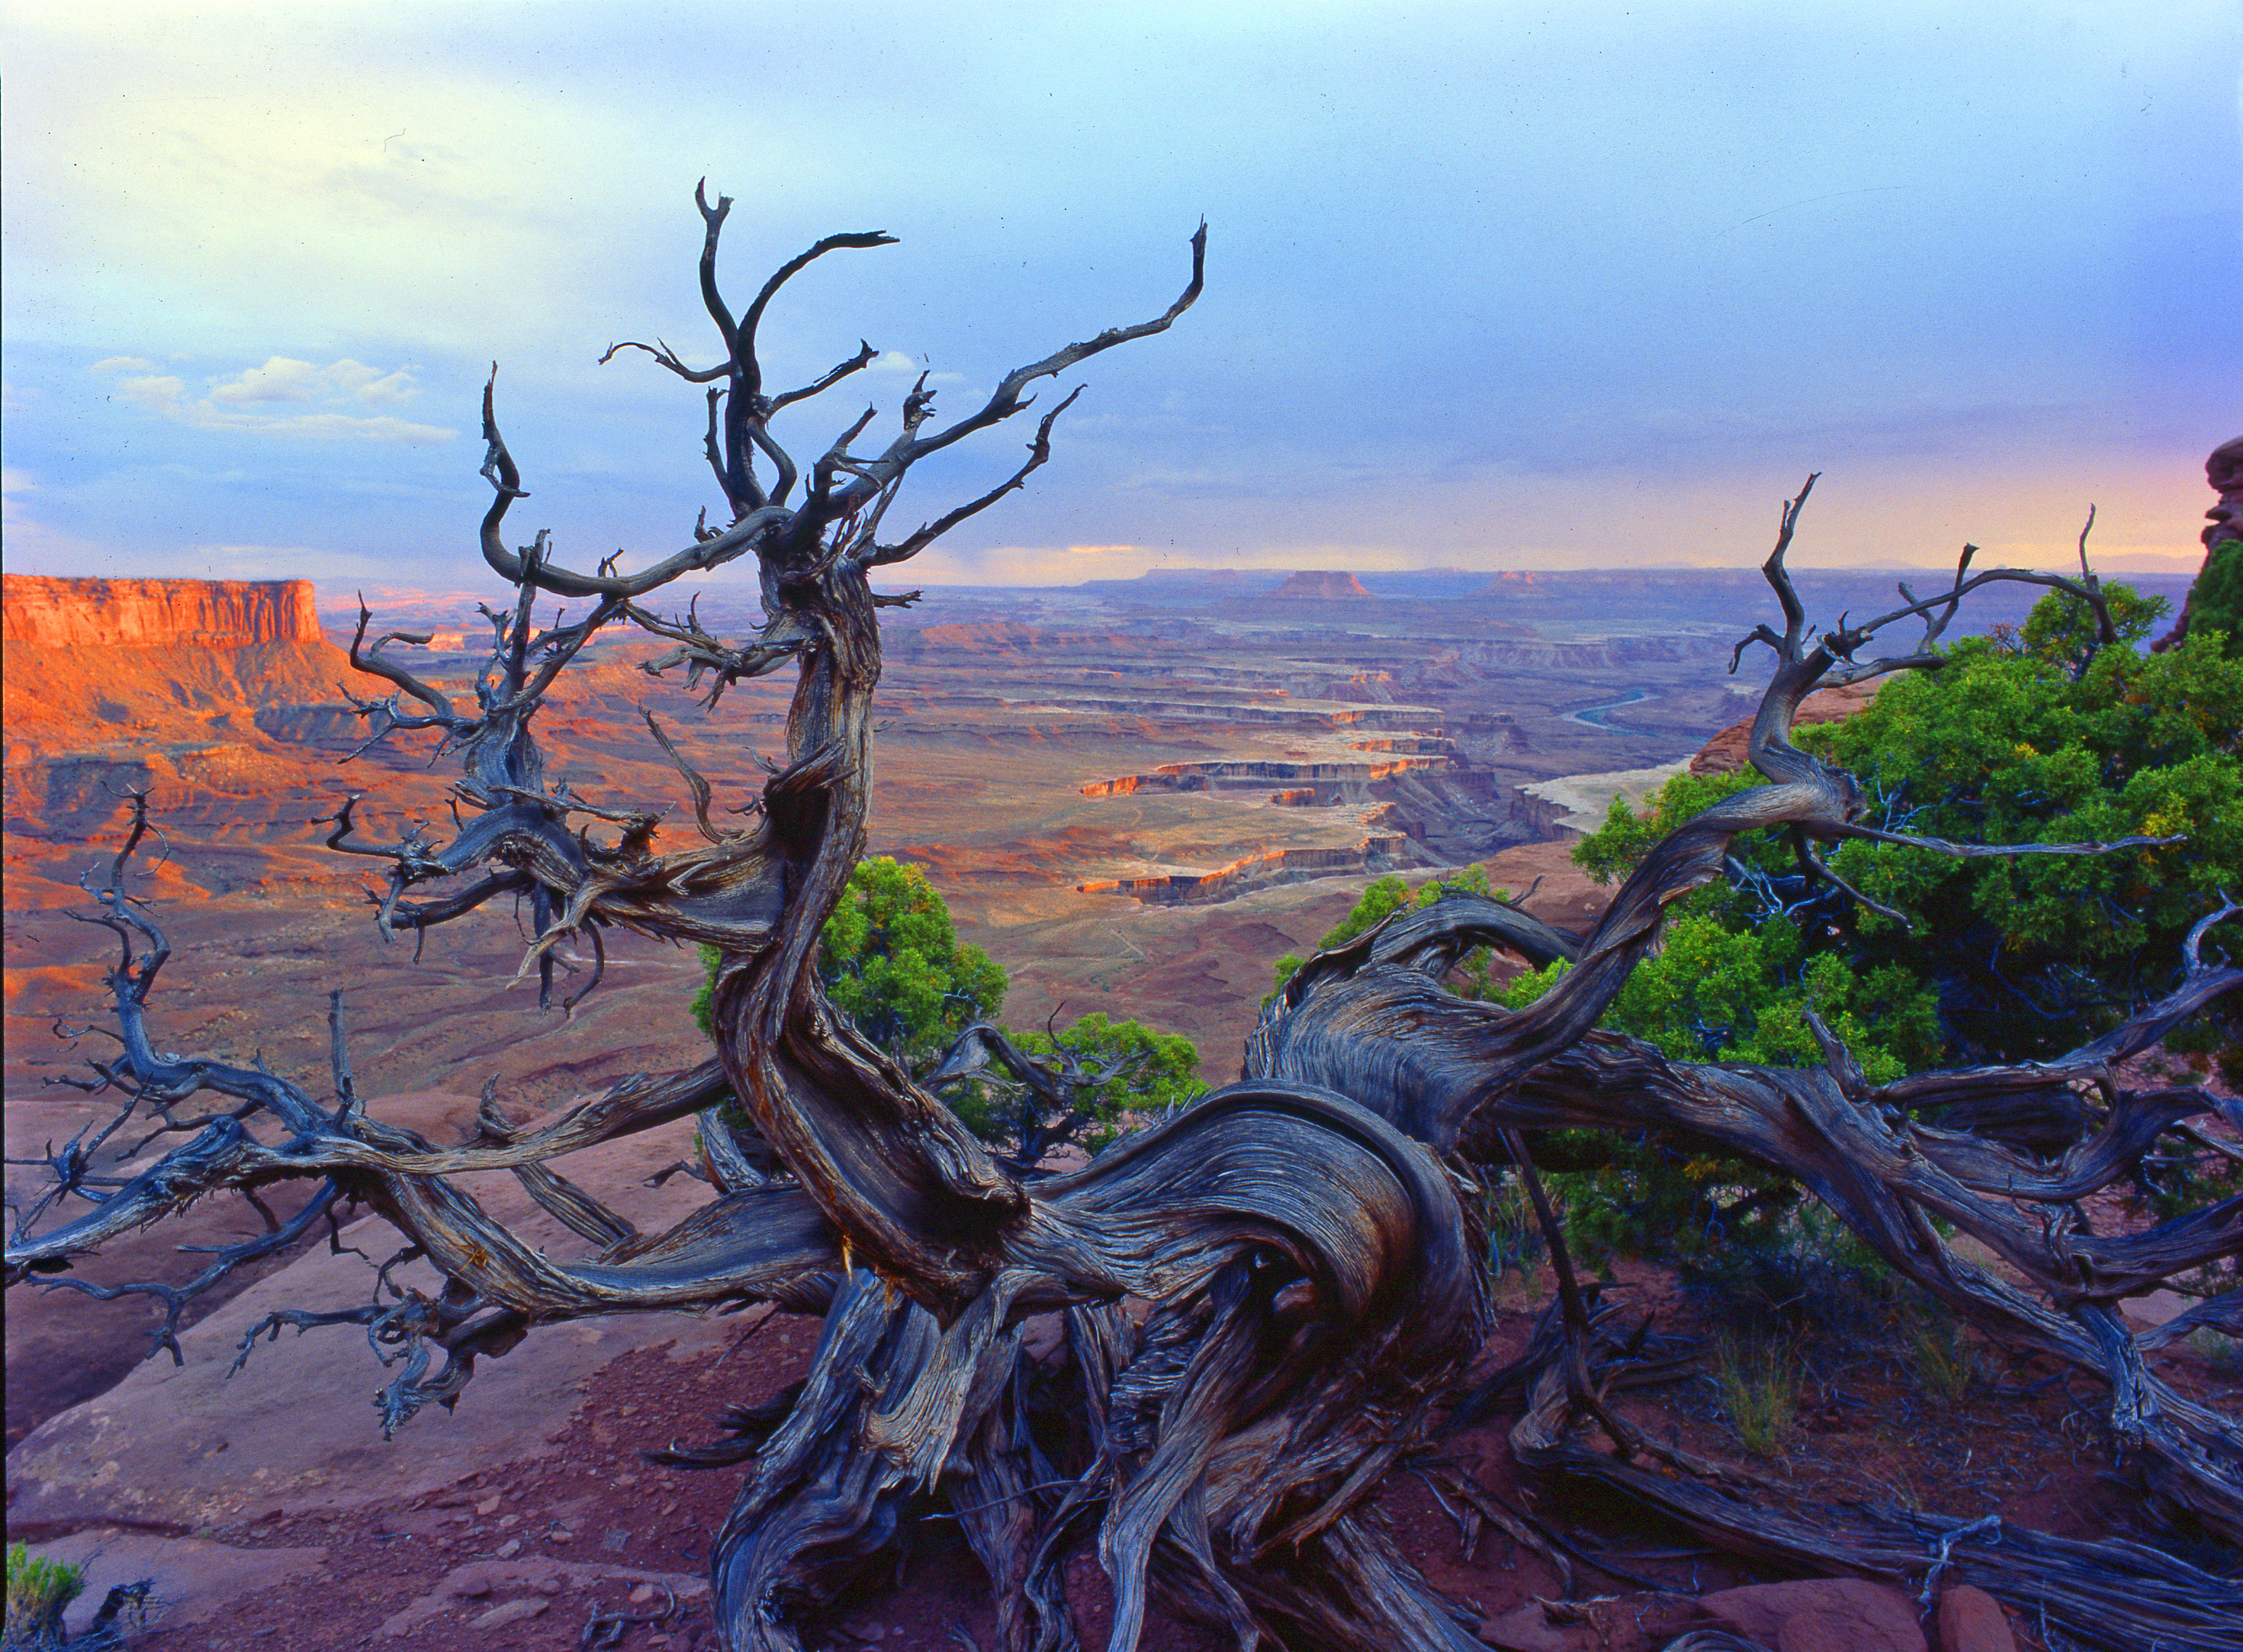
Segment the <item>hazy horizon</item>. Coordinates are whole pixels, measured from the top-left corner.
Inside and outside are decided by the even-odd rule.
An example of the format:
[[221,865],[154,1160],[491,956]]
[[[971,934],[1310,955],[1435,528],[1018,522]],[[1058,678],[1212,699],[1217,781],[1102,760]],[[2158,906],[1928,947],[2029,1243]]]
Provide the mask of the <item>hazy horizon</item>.
[[[480,586],[477,398],[496,358],[500,416],[531,491],[509,523],[583,566],[623,546],[625,567],[678,548],[715,491],[700,461],[701,396],[614,341],[665,338],[694,363],[712,359],[694,286],[696,178],[735,198],[721,278],[736,309],[776,265],[825,233],[881,227],[901,245],[822,260],[785,289],[765,327],[773,378],[805,381],[870,341],[875,366],[790,416],[797,455],[815,455],[870,401],[877,440],[921,369],[958,417],[1009,367],[1166,307],[1187,274],[1186,237],[1209,221],[1207,294],[1171,331],[1087,363],[1047,467],[897,577],[923,585],[1060,586],[1184,566],[1371,571],[1750,565],[1766,555],[1781,499],[1822,472],[1794,552],[1798,567],[1943,568],[1971,540],[1984,565],[2065,566],[2091,502],[2099,566],[2187,572],[2200,556],[2205,454],[2238,432],[2231,368],[2243,355],[2243,21],[2230,4],[1757,4],[1130,7],[1016,3],[832,12],[798,3],[387,5],[4,0],[6,560],[13,571]],[[928,519],[1007,473],[1033,428],[1019,420],[922,466],[895,516]]]

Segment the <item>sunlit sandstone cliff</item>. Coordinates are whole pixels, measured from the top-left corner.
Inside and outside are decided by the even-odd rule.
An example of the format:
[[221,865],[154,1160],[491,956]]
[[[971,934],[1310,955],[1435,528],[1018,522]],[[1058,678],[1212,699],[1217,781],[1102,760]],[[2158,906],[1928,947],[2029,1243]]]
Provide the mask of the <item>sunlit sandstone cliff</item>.
[[307,770],[331,760],[315,748],[347,738],[355,725],[337,685],[354,676],[345,654],[320,633],[310,583],[76,579],[9,574],[0,583],[0,636],[4,636],[5,813],[8,833],[82,839],[117,813],[122,791],[155,786],[175,809],[199,798],[241,798],[310,783]]
[[9,742],[111,738],[125,730],[176,738],[181,716],[229,707],[259,708],[340,700],[337,683],[353,675],[345,655],[320,631],[310,583],[75,579],[10,574],[0,579],[0,637],[3,637]]
[[8,644],[230,647],[320,641],[313,587],[308,581],[234,582],[181,579],[116,580],[5,575],[3,615],[0,617],[0,635]]

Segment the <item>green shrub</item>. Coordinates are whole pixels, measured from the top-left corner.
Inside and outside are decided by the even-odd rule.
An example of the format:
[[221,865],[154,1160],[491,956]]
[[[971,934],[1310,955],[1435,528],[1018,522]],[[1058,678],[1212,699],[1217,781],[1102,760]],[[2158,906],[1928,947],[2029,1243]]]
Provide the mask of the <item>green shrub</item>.
[[[959,942],[946,905],[920,867],[882,857],[861,862],[851,873],[846,893],[821,932],[818,977],[833,1003],[924,1082],[967,1027],[981,1021],[994,1025],[1008,989],[1007,973],[979,947]],[[1063,1067],[1067,1057],[1093,1071],[1123,1063],[1112,1077],[1079,1091],[1075,1109],[1088,1116],[1080,1138],[1093,1150],[1115,1138],[1128,1114],[1155,1111],[1186,1103],[1208,1088],[1197,1080],[1198,1053],[1189,1039],[1094,1011],[1065,1028],[1007,1034],[1021,1051]],[[975,1134],[994,1143],[1018,1145],[1028,1129],[1050,1121],[1016,1088],[997,1078],[982,1076],[942,1087],[944,1099]],[[704,946],[705,978],[691,1005],[697,1026],[713,1038],[712,1001],[719,955]]]
[[4,1631],[0,1633],[0,1646],[6,1652],[23,1652],[64,1646],[63,1615],[68,1605],[84,1591],[84,1568],[32,1555],[24,1543],[10,1545],[7,1552]]
[[[1744,875],[1700,889],[1675,907],[1658,952],[1640,962],[1600,1022],[1681,1061],[1822,1066],[1809,1009],[1848,1046],[1873,1084],[1957,1062],[2038,1060],[2071,1049],[2175,983],[2186,930],[2243,878],[2243,667],[2209,630],[2163,656],[2137,651],[2165,606],[2116,583],[2105,587],[2120,642],[2097,650],[2085,605],[2059,593],[2038,603],[2019,632],[1957,644],[1942,671],[1898,676],[1853,719],[1800,730],[1796,739],[1862,778],[1876,825],[1915,834],[2001,843],[2187,833],[2186,844],[2098,856],[1957,860],[1916,849],[1849,841],[1830,858],[1848,882],[1916,920],[1903,928],[1829,884],[1807,885],[1782,833],[1748,833],[1733,848]],[[1775,1172],[1675,1136],[1563,1132],[1535,1143],[1573,1240],[1593,1266],[1616,1252],[1701,1259],[1719,1249],[1770,1256],[1800,1251],[1801,1191]],[[1624,878],[1673,827],[1760,779],[1749,773],[1674,777],[1639,811],[1619,800],[1573,857],[1600,882]],[[1409,904],[1427,904],[1452,888],[1486,892],[1477,866],[1411,889],[1399,877],[1378,880],[1319,947],[1341,945]],[[2152,1167],[2150,1190],[2167,1212],[2233,1190],[2233,1165],[2179,1161]],[[2223,1074],[2243,1079],[2243,1003],[2217,1005],[2167,1041],[2178,1049],[2216,1049]],[[1483,954],[1452,981],[1465,994],[1523,1008],[1552,988],[1566,964],[1492,985]],[[1289,957],[1276,969],[1279,989],[1301,961]]]
[[[2107,589],[2121,642],[2093,651],[2085,606],[2061,593],[2042,600],[2012,640],[1966,638],[1949,651],[1944,670],[1898,676],[1856,717],[1799,731],[1797,742],[1858,776],[1872,802],[1870,824],[1920,835],[1998,843],[2069,841],[2184,833],[2186,844],[2098,856],[1959,860],[1922,850],[1849,840],[1829,858],[1842,878],[1913,920],[1905,928],[1829,887],[1806,887],[1783,833],[1753,833],[1734,846],[1748,879],[1701,891],[1684,904],[1664,959],[1652,961],[1615,1025],[1635,1020],[1670,1054],[1694,1030],[1726,1060],[1814,1061],[1795,1006],[1812,1001],[1870,1071],[2046,1058],[2077,1045],[2174,983],[2186,932],[2243,877],[2243,671],[2208,633],[2161,656],[2136,651],[2164,606],[2115,583]],[[1620,803],[1575,858],[1602,881],[1626,874],[1671,826],[1758,779],[1749,774],[1674,779],[1639,815]],[[2239,1010],[2223,1007],[2193,1030],[2198,1049],[2236,1042]],[[1752,942],[1681,936],[1694,918]],[[1699,986],[1677,950],[1714,969]]]
[[1725,1332],[1716,1338],[1714,1378],[1730,1420],[1741,1443],[1754,1454],[1770,1454],[1781,1442],[1796,1411],[1800,1388],[1800,1365],[1795,1347],[1788,1339],[1744,1339]]
[[[1317,942],[1317,952],[1329,951],[1369,931],[1398,911],[1429,907],[1449,894],[1466,894],[1507,900],[1508,891],[1490,887],[1484,866],[1471,865],[1411,888],[1399,875],[1387,874],[1371,884],[1348,914]],[[1452,973],[1449,986],[1464,996],[1478,999],[1490,995],[1489,968],[1492,958],[1483,947],[1463,957]],[[1297,954],[1286,954],[1275,961],[1273,989],[1262,1000],[1265,1007],[1273,1001],[1305,961]]]
[[[1162,1112],[1188,1104],[1209,1088],[1196,1077],[1199,1056],[1190,1040],[1180,1035],[1162,1033],[1136,1021],[1111,1021],[1104,1013],[1094,1011],[1054,1033],[1039,1028],[1011,1035],[1014,1042],[1030,1056],[1047,1058],[1068,1055],[1091,1069],[1107,1068],[1121,1059],[1128,1065],[1112,1079],[1079,1092],[1075,1106],[1091,1116],[1081,1140],[1093,1152],[1119,1136],[1128,1115]],[[965,1107],[953,1102],[962,1118],[986,1137],[1017,1138],[1017,1132],[978,1125]]]
[[2225,539],[2213,546],[2191,594],[2190,627],[2192,634],[2218,632],[2225,637],[2224,654],[2230,660],[2243,658],[2243,539]]
[[[829,996],[867,1036],[916,1069],[939,1055],[967,1025],[1000,1011],[1007,985],[1005,974],[979,947],[959,944],[946,905],[919,867],[884,857],[860,862],[850,873],[846,892],[822,931],[818,971]],[[711,1004],[716,964],[714,950],[703,947],[709,976],[691,1005],[697,1025],[712,1036]]]

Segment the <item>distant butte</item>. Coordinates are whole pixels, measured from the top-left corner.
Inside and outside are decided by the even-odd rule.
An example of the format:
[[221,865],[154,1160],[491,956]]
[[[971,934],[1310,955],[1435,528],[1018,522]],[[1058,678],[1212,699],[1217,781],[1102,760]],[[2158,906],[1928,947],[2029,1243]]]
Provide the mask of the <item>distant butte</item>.
[[1338,570],[1304,570],[1293,573],[1269,595],[1271,600],[1330,601],[1335,600],[1377,600],[1374,593],[1366,589],[1354,574]]

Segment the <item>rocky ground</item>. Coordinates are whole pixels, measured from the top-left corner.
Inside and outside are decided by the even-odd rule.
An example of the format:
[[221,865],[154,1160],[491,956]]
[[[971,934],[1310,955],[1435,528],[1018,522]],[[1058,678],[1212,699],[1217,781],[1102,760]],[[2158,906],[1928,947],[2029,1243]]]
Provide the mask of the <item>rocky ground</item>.
[[[385,1443],[366,1400],[382,1374],[356,1330],[285,1332],[229,1378],[239,1345],[275,1309],[357,1299],[386,1251],[378,1222],[346,1226],[343,1255],[315,1250],[254,1285],[184,1335],[185,1365],[143,1364],[111,1391],[47,1421],[10,1453],[9,1527],[45,1554],[89,1565],[88,1614],[111,1582],[153,1581],[148,1647],[293,1652],[393,1644],[453,1652],[575,1647],[620,1624],[619,1645],[690,1648],[711,1645],[702,1567],[736,1477],[650,1464],[644,1451],[711,1437],[717,1410],[768,1399],[805,1371],[817,1325],[769,1311],[556,1327],[482,1369],[454,1413],[429,1413]],[[2141,1520],[2098,1444],[2091,1395],[2071,1393],[2058,1374],[1967,1340],[1950,1349],[1960,1379],[1902,1334],[1832,1320],[1802,1322],[1784,1354],[1795,1401],[1772,1438],[1748,1450],[1721,1392],[1721,1347],[1744,1321],[1720,1288],[1622,1264],[1620,1296],[1694,1353],[1683,1376],[1627,1398],[1628,1417],[1671,1442],[1761,1476],[1778,1502],[1809,1510],[1858,1501],[2004,1519],[2066,1536],[2119,1535]],[[1897,1589],[1843,1580],[1804,1583],[1747,1569],[1606,1507],[1553,1501],[1520,1481],[1501,1413],[1455,1433],[1383,1493],[1379,1507],[1418,1566],[1480,1614],[1483,1640],[1524,1652],[1650,1647],[1695,1623],[1727,1623],[1770,1648],[1922,1649],[1925,1613]],[[825,1646],[934,1652],[993,1645],[988,1606],[973,1560],[939,1512],[912,1521],[896,1574],[867,1579],[812,1637]],[[570,1172],[593,1193],[663,1221],[691,1204],[693,1183],[642,1184],[688,1143],[681,1127],[583,1154]],[[2031,1622],[1952,1591],[1929,1621],[1950,1649],[2036,1645]],[[1506,1278],[1484,1363],[1492,1369],[1522,1349],[1550,1288],[1539,1271]],[[438,1135],[471,1115],[470,1098],[424,1094],[378,1101],[374,1110]],[[508,1184],[478,1195],[549,1246],[569,1242]],[[2190,1390],[2232,1405],[2243,1392],[2185,1346],[2172,1366]],[[1087,1557],[1069,1582],[1093,1644],[1102,1632],[1101,1576]],[[1540,1553],[1505,1534],[1505,1513],[1530,1510],[1554,1527],[1566,1547]],[[1147,1643],[1165,1652],[1217,1644],[1189,1625],[1160,1623]]]

